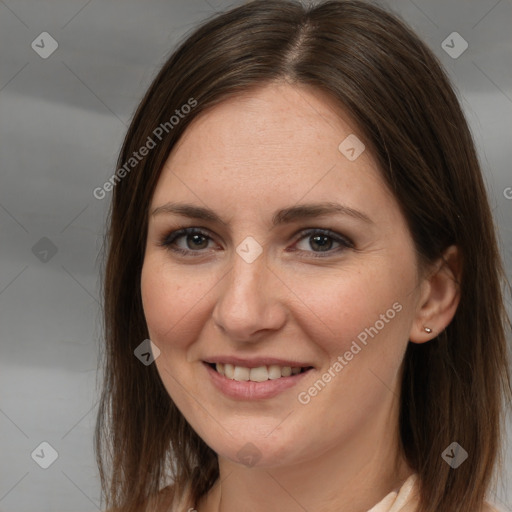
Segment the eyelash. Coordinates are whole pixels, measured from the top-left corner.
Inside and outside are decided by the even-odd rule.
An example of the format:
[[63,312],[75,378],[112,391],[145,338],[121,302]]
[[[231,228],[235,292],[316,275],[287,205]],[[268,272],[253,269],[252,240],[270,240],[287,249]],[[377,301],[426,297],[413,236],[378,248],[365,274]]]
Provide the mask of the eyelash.
[[[300,237],[296,243],[308,237],[319,235],[330,238],[342,245],[336,249],[325,251],[313,251],[293,250],[299,252],[313,253],[315,258],[323,258],[331,256],[350,248],[354,248],[353,242],[347,238],[327,229],[315,228],[312,228],[299,232]],[[203,249],[197,251],[182,249],[172,245],[180,238],[189,235],[198,234],[208,239],[213,240],[206,231],[200,228],[191,227],[187,228],[181,228],[166,235],[160,240],[159,245],[169,250],[186,256],[197,257],[202,255]],[[199,254],[191,256],[194,253]]]

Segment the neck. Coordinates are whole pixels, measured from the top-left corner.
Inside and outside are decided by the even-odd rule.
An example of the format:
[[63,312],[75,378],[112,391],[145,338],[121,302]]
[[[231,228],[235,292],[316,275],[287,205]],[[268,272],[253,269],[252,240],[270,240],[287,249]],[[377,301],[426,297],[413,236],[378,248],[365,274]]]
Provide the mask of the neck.
[[324,512],[366,512],[393,490],[397,489],[406,479],[413,472],[399,452],[398,427],[390,421],[393,416],[386,416],[370,422],[336,447],[291,465],[248,468],[219,457],[220,478],[198,505],[198,512],[227,512],[235,510],[250,510],[254,512],[269,512],[287,510],[314,510]]

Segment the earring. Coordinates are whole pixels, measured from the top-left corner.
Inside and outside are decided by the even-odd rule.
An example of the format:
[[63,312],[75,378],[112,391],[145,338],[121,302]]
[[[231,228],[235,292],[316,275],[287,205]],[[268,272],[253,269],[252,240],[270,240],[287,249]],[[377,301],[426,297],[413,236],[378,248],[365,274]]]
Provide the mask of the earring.
[[432,333],[432,329],[428,327],[424,327],[424,331],[429,334]]

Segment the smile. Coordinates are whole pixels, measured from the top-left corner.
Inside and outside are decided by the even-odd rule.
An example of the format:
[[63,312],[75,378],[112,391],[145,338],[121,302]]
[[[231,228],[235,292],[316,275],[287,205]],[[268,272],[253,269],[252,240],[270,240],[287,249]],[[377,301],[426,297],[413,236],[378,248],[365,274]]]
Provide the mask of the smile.
[[283,391],[296,385],[315,368],[311,367],[296,367],[272,365],[264,365],[251,368],[225,363],[214,363],[202,362],[214,387],[225,395],[231,398],[246,400],[259,399],[266,399],[274,397]]
[[215,369],[220,374],[229,379],[241,382],[243,381],[262,382],[269,380],[273,380],[298,374],[307,371],[310,367],[296,367],[273,365],[265,365],[253,368],[235,365],[227,363],[211,363],[211,367]]

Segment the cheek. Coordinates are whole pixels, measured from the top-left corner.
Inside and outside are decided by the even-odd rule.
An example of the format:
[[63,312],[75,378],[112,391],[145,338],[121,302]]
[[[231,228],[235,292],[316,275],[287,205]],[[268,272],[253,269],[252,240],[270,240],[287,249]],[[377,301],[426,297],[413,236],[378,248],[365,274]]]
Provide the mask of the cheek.
[[375,258],[367,265],[355,267],[336,274],[334,279],[316,281],[318,286],[311,287],[311,281],[295,281],[300,287],[296,295],[307,298],[306,304],[315,314],[308,313],[308,320],[302,319],[302,328],[316,343],[326,357],[329,367],[323,369],[326,373],[330,368],[330,375],[324,375],[326,379],[332,379],[333,384],[317,403],[324,401],[324,406],[328,408],[331,400],[344,400],[348,407],[374,407],[394,386],[407,344],[411,320],[411,288],[414,288],[415,278],[414,265],[409,266],[402,258],[402,267],[397,270],[397,265],[387,258],[378,262]]
[[389,332],[392,325],[401,321],[399,309],[403,309],[408,278],[394,280],[392,268],[385,268],[384,262],[373,261],[363,268],[347,268],[342,272],[332,273],[327,277],[301,279],[295,277],[293,291],[303,302],[307,315],[296,315],[305,331],[309,331],[313,339],[322,340],[323,348],[329,353],[349,351],[352,340],[359,338],[364,341],[366,330],[377,324],[378,333]]
[[165,271],[163,266],[150,256],[145,259],[141,275],[141,293],[144,312],[151,339],[160,346],[161,342],[166,338],[180,319],[185,313],[186,301],[182,300],[176,301],[176,297],[179,297],[182,292],[182,286],[177,280],[172,278],[172,274]]
[[203,311],[208,299],[207,295],[215,283],[213,274],[210,280],[204,272],[200,278],[197,272],[188,272],[170,265],[158,254],[151,254],[145,258],[141,276],[141,293],[144,313],[150,337],[162,351],[167,351],[185,346],[198,335],[204,315]]

